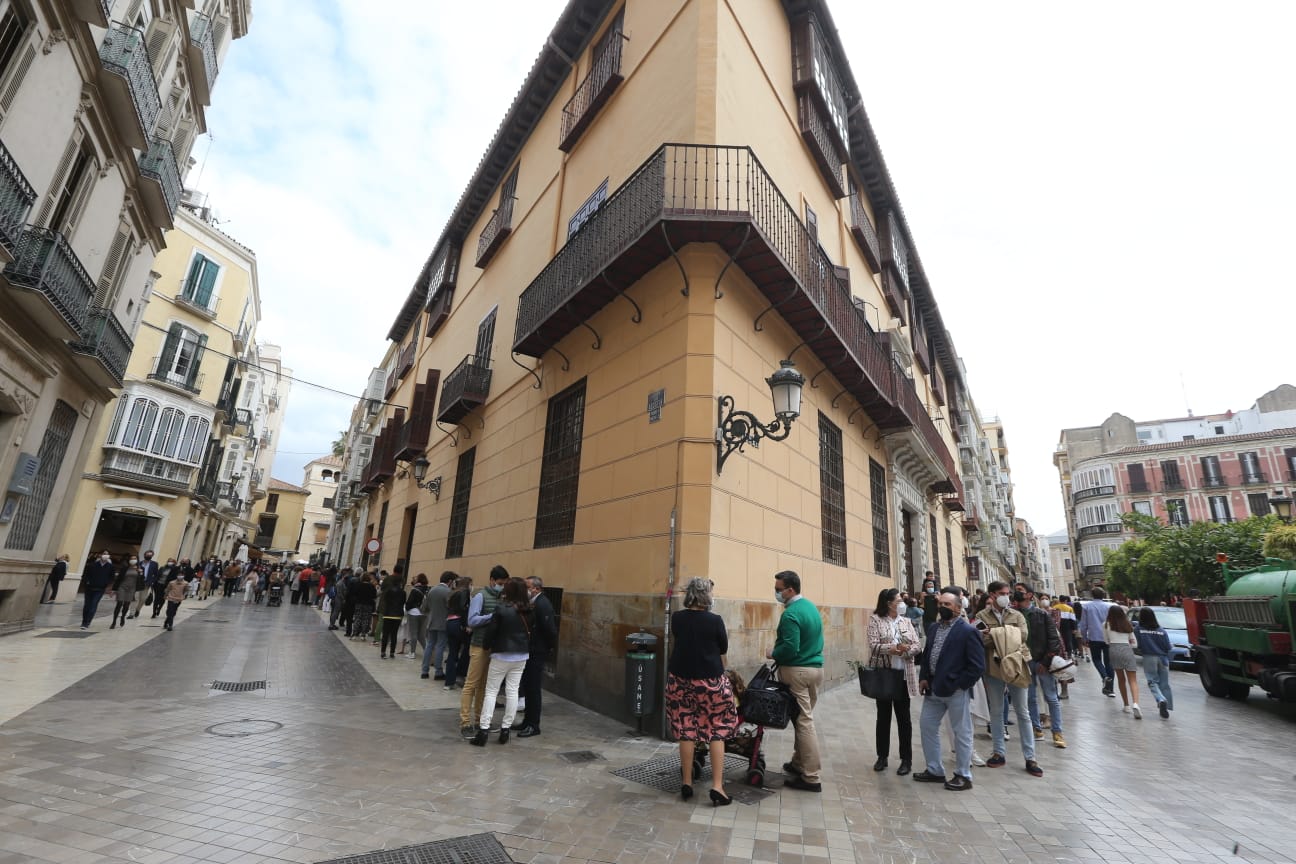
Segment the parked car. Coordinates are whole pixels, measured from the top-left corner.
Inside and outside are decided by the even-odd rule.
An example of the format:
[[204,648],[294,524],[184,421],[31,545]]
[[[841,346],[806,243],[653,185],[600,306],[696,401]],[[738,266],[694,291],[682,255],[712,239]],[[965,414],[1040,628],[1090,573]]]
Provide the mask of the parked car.
[[[1128,611],[1132,622],[1137,623],[1137,616],[1140,608],[1150,608],[1156,616],[1159,624],[1166,632],[1170,639],[1172,647],[1171,665],[1191,668],[1195,666],[1191,653],[1184,610],[1180,607],[1160,606],[1150,606],[1146,607],[1131,607]],[[1136,654],[1142,653],[1136,648]]]

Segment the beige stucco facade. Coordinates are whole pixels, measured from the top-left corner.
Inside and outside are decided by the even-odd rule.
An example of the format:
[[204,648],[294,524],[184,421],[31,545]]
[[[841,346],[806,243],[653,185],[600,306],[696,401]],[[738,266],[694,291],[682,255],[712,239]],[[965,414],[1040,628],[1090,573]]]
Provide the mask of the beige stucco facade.
[[[693,576],[711,577],[730,632],[729,664],[749,674],[772,644],[779,611],[770,598],[776,571],[794,569],[826,620],[828,678],[847,678],[849,661],[863,658],[865,620],[881,589],[936,568],[944,581],[967,585],[965,543],[950,417],[963,384],[929,291],[892,315],[880,273],[852,234],[852,198],[838,196],[812,158],[800,130],[791,56],[792,25],[782,3],[685,0],[599,4],[592,1],[569,6],[606,6],[604,18],[516,153],[505,158],[504,129],[483,164],[517,176],[513,201],[503,203],[495,186],[460,233],[461,205],[391,331],[372,408],[357,406],[332,549],[341,564],[389,567],[405,561],[411,573],[456,570],[482,582],[495,563],[559,589],[563,629],[551,687],[599,709],[619,713],[626,634],[643,627],[662,634],[670,598]],[[910,422],[876,415],[861,376],[843,374],[840,353],[809,344],[804,317],[772,307],[769,268],[781,268],[783,284],[825,308],[845,297],[831,324],[852,323],[869,346],[882,345],[886,388],[905,389]],[[806,378],[801,412],[786,439],[746,446],[717,468],[718,397],[726,395],[767,423],[774,417],[767,379],[790,356]],[[571,542],[538,538],[538,502],[572,478],[545,475],[547,424],[553,404],[584,386]],[[613,295],[545,313],[571,319],[567,331],[540,347],[516,323],[534,316],[518,299],[556,269],[606,277]],[[612,250],[598,267],[579,261],[573,251],[632,218],[641,188],[664,181],[670,194],[706,204],[705,213],[679,212],[635,242],[637,251]],[[574,144],[567,139],[562,109],[580,90],[610,22],[620,21],[621,82]],[[840,532],[829,540],[825,445],[840,431]],[[465,365],[491,370],[487,395],[466,403],[455,386]],[[752,220],[771,257],[740,264],[742,220]],[[605,181],[611,192],[586,229],[568,237],[569,222]],[[870,201],[862,175],[844,160],[867,218],[882,221],[882,199]],[[729,203],[744,211],[737,226],[689,228],[688,218],[718,219]],[[419,455],[428,461],[427,479],[440,482],[440,499],[415,485],[411,465]],[[413,446],[420,408],[446,421]],[[629,283],[612,278],[636,255],[652,257]],[[511,206],[511,233],[485,253],[501,221],[493,215]],[[930,334],[914,349],[910,329],[920,317]],[[807,270],[798,255],[836,267],[830,288],[827,267]],[[371,536],[383,544],[377,557],[358,554]],[[358,445],[376,450],[368,461],[353,458]],[[814,223],[822,258],[808,244]],[[427,382],[441,385],[427,407]],[[526,104],[533,77],[510,116]],[[660,147],[686,141],[703,149]],[[918,292],[916,255],[909,266]]]
[[282,563],[298,560],[301,556],[298,547],[301,541],[305,518],[305,508],[310,496],[310,490],[273,478],[267,484],[267,494],[254,505],[251,521],[258,526],[253,540],[265,558]]

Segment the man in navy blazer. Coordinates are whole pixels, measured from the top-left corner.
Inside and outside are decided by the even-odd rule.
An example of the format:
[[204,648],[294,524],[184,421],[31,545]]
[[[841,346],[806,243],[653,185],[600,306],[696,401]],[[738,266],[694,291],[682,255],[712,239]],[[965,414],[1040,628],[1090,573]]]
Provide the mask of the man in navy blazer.
[[[980,635],[963,615],[961,596],[957,588],[947,587],[938,596],[938,620],[928,628],[926,646],[921,658],[920,688],[924,701],[920,717],[920,729],[926,769],[913,775],[917,782],[941,782],[949,791],[964,791],[972,788],[971,768],[973,733],[970,709],[970,690],[985,672],[985,653]],[[955,741],[957,767],[952,778],[947,779],[944,772],[940,734],[940,723],[948,711]]]

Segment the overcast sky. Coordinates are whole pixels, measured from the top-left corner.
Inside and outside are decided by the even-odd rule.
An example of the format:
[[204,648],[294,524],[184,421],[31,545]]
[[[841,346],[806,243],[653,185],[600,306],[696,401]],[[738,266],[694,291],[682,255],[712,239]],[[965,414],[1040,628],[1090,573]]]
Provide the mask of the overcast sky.
[[[1241,409],[1280,383],[1296,383],[1292,365],[1293,276],[1283,257],[1296,236],[1296,130],[1291,87],[1296,78],[1296,2],[1145,2],[1064,7],[1045,3],[905,3],[840,0],[830,5],[946,324],[966,364],[973,397],[984,417],[1001,416],[1006,425],[1018,512],[1043,534],[1063,527],[1063,509],[1051,457],[1061,428],[1099,423],[1115,410],[1140,419]],[[384,351],[387,329],[564,4],[563,0],[388,0],[379,16],[368,3],[256,1],[250,34],[233,45],[221,72],[190,182],[209,194],[226,231],[257,251],[262,301],[261,339],[282,344],[285,363],[301,378],[356,394]],[[295,383],[275,467],[275,476],[293,483],[347,423],[354,400]]]

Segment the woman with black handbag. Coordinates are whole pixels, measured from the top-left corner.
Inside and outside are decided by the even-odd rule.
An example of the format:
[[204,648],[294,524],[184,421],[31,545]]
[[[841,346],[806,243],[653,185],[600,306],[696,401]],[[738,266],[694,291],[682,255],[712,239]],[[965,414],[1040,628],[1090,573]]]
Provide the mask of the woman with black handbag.
[[[900,762],[897,773],[902,776],[910,773],[912,757],[912,729],[909,700],[919,697],[918,680],[914,660],[920,650],[919,640],[911,622],[900,609],[900,591],[894,587],[880,591],[876,608],[870,617],[867,632],[871,666],[886,669],[890,679],[877,698],[876,743],[877,757],[873,770],[880,772],[888,767],[892,711],[896,717]],[[892,698],[880,698],[888,694]]]

